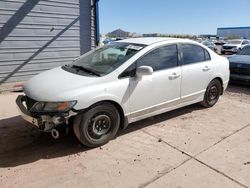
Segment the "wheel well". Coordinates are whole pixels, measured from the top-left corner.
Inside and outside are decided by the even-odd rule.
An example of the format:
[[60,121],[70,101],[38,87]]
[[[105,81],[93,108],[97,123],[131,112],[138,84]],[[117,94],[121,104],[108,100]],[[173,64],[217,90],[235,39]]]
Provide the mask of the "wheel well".
[[219,80],[221,84],[221,95],[223,95],[224,90],[223,86],[223,82],[221,78],[219,77],[217,77],[212,80]]
[[100,101],[92,105],[91,106],[90,108],[97,105],[104,103],[109,103],[115,106],[119,113],[120,117],[120,127],[121,129],[125,129],[127,127],[128,123],[128,121],[124,114],[124,112],[121,106],[117,102],[109,100],[103,100],[105,101]]

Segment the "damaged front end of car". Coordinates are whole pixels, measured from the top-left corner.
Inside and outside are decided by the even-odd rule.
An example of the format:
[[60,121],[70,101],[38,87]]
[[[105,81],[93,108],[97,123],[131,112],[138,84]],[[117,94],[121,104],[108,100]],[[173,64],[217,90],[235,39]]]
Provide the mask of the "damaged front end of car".
[[57,139],[61,137],[59,136],[66,135],[67,135],[69,127],[68,128],[70,118],[76,115],[78,113],[74,112],[73,107],[76,105],[77,101],[52,102],[42,102],[36,101],[24,95],[19,95],[16,100],[16,102],[20,112],[23,119],[36,126],[43,132],[51,132],[52,138]]

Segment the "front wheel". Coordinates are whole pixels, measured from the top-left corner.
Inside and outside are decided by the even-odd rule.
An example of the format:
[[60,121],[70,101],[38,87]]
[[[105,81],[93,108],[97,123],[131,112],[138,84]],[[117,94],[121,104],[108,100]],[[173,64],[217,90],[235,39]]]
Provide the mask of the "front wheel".
[[221,82],[217,79],[213,80],[212,80],[208,86],[206,90],[206,93],[205,93],[203,101],[202,100],[201,105],[203,105],[205,107],[209,108],[213,106],[217,103],[222,92],[222,87]]
[[120,123],[120,116],[118,111],[115,106],[109,103],[103,103],[93,107],[87,111],[81,114],[77,115],[77,116],[74,122],[73,129],[74,127],[74,132],[78,140],[83,144],[91,148],[98,147],[107,143],[112,139],[114,138],[117,133],[119,129]]

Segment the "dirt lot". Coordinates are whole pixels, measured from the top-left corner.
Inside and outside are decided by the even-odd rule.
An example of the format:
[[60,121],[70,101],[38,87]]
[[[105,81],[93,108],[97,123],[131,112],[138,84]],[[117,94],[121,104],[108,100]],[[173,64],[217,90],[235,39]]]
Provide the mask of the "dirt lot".
[[216,106],[210,109],[204,109],[197,104],[167,113],[132,124],[125,131],[121,131],[118,137],[105,146],[90,150],[79,144],[72,135],[56,141],[48,135],[41,135],[37,129],[23,121],[18,114],[14,102],[17,93],[0,94],[0,188],[11,187],[82,187],[86,188],[91,187],[158,187],[200,187],[217,188],[226,187],[250,187],[250,88],[241,86],[230,86],[225,94]]

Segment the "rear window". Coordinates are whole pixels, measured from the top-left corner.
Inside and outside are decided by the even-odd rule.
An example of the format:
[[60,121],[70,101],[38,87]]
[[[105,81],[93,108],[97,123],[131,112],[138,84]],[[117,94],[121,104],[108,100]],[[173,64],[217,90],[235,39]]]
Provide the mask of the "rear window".
[[208,51],[201,47],[196,45],[188,44],[181,44],[181,49],[183,57],[182,64],[185,65],[196,63],[207,61],[211,59],[209,54]]
[[239,55],[250,55],[250,46],[248,46],[244,47],[240,52]]
[[205,57],[206,62],[207,61],[211,60],[210,54],[209,54],[207,50],[204,49]]

